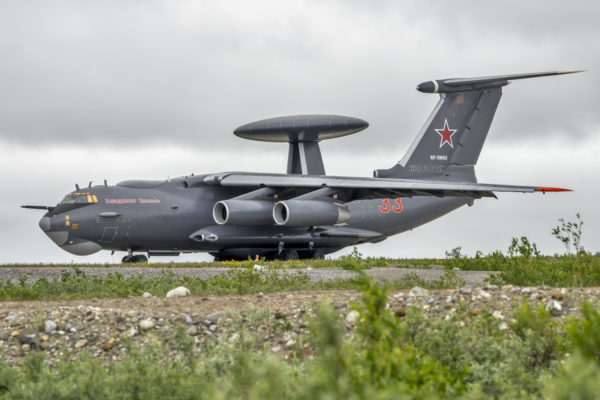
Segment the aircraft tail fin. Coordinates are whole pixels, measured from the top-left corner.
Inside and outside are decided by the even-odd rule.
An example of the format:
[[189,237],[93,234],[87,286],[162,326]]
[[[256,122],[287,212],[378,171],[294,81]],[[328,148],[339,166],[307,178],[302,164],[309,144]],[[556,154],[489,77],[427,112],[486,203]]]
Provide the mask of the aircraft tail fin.
[[440,99],[404,157],[393,168],[374,170],[375,177],[388,178],[446,180],[476,182],[474,166],[477,162],[502,94],[502,88],[513,80],[573,73],[582,71],[567,71],[565,72],[547,72],[487,77],[448,79],[424,82],[417,86],[417,90],[426,93],[440,93]]

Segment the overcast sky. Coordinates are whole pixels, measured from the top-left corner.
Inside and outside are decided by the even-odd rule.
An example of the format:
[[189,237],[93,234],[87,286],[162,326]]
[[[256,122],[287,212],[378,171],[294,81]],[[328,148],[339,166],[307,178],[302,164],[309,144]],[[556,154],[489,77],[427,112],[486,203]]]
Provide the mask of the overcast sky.
[[[78,183],[108,179],[110,183],[132,178],[154,178],[228,170],[285,171],[287,145],[246,141],[231,134],[235,127],[262,118],[291,114],[320,113],[348,115],[366,119],[371,128],[352,136],[321,143],[328,174],[370,176],[374,168],[389,168],[402,157],[436,102],[438,96],[415,91],[418,82],[434,79],[555,70],[586,69],[584,74],[516,81],[506,88],[476,170],[480,182],[569,187],[575,192],[542,195],[501,194],[498,200],[484,199],[418,229],[391,238],[379,244],[359,247],[364,254],[394,257],[423,256],[438,257],[459,244],[468,253],[508,248],[511,236],[526,235],[548,254],[564,250],[550,232],[561,216],[571,220],[579,210],[585,222],[582,243],[587,250],[600,251],[600,212],[597,206],[600,145],[600,102],[596,91],[600,86],[600,44],[599,6],[597,2],[446,1],[405,4],[395,1],[366,2],[325,0],[269,1],[92,1],[0,1],[0,183],[0,262],[108,262],[121,260],[105,251],[83,259],[66,253],[51,242],[36,225],[42,213],[18,208],[22,204],[53,205]],[[180,260],[210,259],[200,253]]]

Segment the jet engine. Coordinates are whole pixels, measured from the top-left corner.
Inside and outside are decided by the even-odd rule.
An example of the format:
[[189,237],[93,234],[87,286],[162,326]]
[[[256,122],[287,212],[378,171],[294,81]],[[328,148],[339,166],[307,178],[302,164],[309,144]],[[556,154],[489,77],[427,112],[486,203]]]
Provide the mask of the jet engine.
[[269,201],[255,200],[237,200],[232,199],[216,202],[213,208],[213,217],[215,222],[220,225],[252,226],[269,225],[273,225],[273,203]]
[[272,217],[277,225],[294,226],[307,226],[340,224],[349,220],[351,216],[349,211],[343,204],[314,200],[287,200],[276,203],[273,207]]

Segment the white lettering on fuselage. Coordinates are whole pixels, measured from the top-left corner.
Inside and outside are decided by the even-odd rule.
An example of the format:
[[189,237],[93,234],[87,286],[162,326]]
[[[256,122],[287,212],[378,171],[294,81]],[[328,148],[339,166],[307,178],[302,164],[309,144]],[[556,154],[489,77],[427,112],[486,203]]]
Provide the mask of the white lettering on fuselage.
[[161,202],[160,199],[141,199],[143,198],[135,199],[112,199],[106,198],[105,201],[106,204],[133,204],[138,203],[138,199],[140,204],[158,204]]
[[137,203],[137,199],[112,199],[106,198],[105,201],[108,204],[126,204]]

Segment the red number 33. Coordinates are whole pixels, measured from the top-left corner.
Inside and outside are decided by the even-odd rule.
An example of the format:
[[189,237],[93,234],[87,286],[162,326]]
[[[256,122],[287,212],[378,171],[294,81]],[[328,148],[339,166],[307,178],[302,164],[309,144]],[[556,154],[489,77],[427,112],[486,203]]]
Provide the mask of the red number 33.
[[390,213],[388,212],[392,211],[395,213],[399,213],[402,211],[403,207],[402,201],[400,197],[397,197],[394,202],[396,204],[392,205],[391,206],[389,198],[385,198],[382,202],[384,204],[379,206],[379,210],[383,213]]

